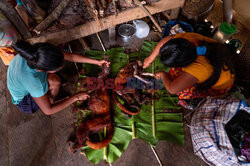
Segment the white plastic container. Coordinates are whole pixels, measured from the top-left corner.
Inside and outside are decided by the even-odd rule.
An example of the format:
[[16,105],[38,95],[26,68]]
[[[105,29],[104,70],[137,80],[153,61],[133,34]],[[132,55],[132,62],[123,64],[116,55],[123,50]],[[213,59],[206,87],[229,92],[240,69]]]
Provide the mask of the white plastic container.
[[136,29],[136,31],[135,35],[139,38],[143,38],[147,37],[150,31],[150,27],[149,26],[146,22],[139,20],[134,20],[133,23]]

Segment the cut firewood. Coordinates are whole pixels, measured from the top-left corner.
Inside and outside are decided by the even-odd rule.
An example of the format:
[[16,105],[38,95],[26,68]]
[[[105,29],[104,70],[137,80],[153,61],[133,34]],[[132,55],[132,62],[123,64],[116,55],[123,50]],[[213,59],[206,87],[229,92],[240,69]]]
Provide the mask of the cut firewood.
[[107,4],[106,0],[101,0],[102,7],[105,9],[107,8]]
[[96,2],[99,12],[100,17],[103,17],[104,15],[104,9],[101,4],[100,0],[97,0]]
[[86,4],[87,3],[86,5],[89,6],[87,4],[89,4],[89,5],[92,10],[96,10],[96,5],[95,0],[86,0],[88,1],[84,0]]
[[44,10],[39,7],[35,1],[29,0],[22,0],[23,6],[25,6],[25,7],[27,11],[32,17],[32,18],[36,20],[37,23],[39,23],[45,18],[46,14]]
[[117,0],[112,0],[113,6],[114,4],[115,15],[119,14],[118,13],[117,4]]
[[98,12],[96,8],[95,2],[92,0],[83,0],[86,6],[87,6],[88,12],[90,15],[90,16],[94,18],[94,19],[102,29],[103,25],[98,16]]
[[58,19],[62,12],[66,7],[70,1],[71,0],[63,0],[53,11],[48,17],[43,20],[40,24],[35,27],[33,31],[37,33],[37,34],[41,34],[39,33],[44,30],[54,21]]

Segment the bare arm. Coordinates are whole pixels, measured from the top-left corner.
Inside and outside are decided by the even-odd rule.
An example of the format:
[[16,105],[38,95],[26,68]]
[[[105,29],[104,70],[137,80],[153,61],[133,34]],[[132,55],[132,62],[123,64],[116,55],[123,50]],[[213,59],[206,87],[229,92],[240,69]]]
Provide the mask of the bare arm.
[[94,64],[100,66],[102,66],[103,63],[105,63],[109,65],[109,62],[108,62],[104,60],[98,60],[86,57],[82,55],[70,53],[64,53],[64,59],[71,62],[85,63]]
[[159,72],[155,74],[156,79],[157,78],[161,78],[165,87],[168,91],[169,93],[174,94],[175,94],[192,86],[199,81],[198,80],[198,79],[192,75],[188,73],[184,72],[181,73],[177,78],[173,79],[167,74],[169,73],[163,72]]
[[49,115],[54,114],[62,110],[67,107],[71,104],[77,101],[82,100],[86,100],[89,96],[85,93],[81,92],[83,93],[79,93],[73,96],[59,101],[52,104],[51,103],[47,94],[47,92],[44,96],[35,98],[35,97],[33,98],[40,108],[44,113],[44,114]]
[[164,38],[160,41],[158,43],[153,51],[149,57],[145,58],[143,68],[146,68],[150,66],[155,59],[159,54],[160,48],[167,42],[175,36],[168,36]]

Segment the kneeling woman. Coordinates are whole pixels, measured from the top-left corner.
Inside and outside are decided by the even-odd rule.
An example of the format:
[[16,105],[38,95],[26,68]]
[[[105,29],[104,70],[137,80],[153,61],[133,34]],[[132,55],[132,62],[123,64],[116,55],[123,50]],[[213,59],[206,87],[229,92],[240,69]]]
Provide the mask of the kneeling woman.
[[63,66],[64,59],[72,62],[89,63],[101,66],[102,64],[107,62],[103,60],[100,61],[81,56],[81,55],[63,53],[57,48],[51,44],[47,43],[39,43],[32,45],[26,42],[22,41],[18,41],[13,47],[18,53],[15,57],[11,62],[8,69],[7,76],[7,85],[11,95],[13,103],[23,112],[27,113],[31,113],[36,112],[39,108],[47,115],[53,114],[62,110],[67,107],[71,104],[77,101],[82,100],[86,100],[89,96],[85,93],[79,93],[72,96],[56,102],[54,102],[55,98],[59,92],[60,86],[60,77],[55,73],[60,70]]
[[225,94],[230,90],[234,82],[235,77],[234,72],[231,56],[230,50],[225,45],[218,43],[214,40],[195,33],[183,33],[173,36],[168,36],[163,39],[159,42],[154,50],[151,55],[144,60],[144,68],[146,68],[151,65],[151,64],[159,53],[161,61],[166,67],[170,67],[169,73],[163,72],[159,72],[155,74],[155,78],[161,78],[166,88],[170,93],[178,95],[180,100],[179,104],[185,106],[183,99],[188,99],[203,98],[207,96],[217,96]]

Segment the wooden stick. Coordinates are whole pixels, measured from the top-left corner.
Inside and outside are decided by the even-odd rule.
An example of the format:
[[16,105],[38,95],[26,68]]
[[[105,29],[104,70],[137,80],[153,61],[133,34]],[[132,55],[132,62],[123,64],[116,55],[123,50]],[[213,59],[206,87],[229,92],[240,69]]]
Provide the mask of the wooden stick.
[[[155,101],[154,96],[155,94],[153,90],[152,95],[153,99],[152,100],[152,111],[151,109],[152,113],[152,134],[155,139],[156,137],[156,131],[155,116]],[[155,73],[155,64],[153,61],[152,68],[152,73]]]
[[96,34],[101,45],[104,52],[106,52],[105,46],[104,45],[98,33],[96,33]]
[[138,0],[134,0],[135,4],[139,6],[150,18],[158,30],[158,31],[162,33],[162,30],[160,26],[156,21],[149,11],[145,8],[147,7],[144,7],[142,3]]
[[159,164],[159,166],[162,166],[162,164],[155,150],[151,144],[150,146]]
[[78,39],[84,50],[90,50],[90,49],[86,42],[83,38],[79,38],[81,39]]

